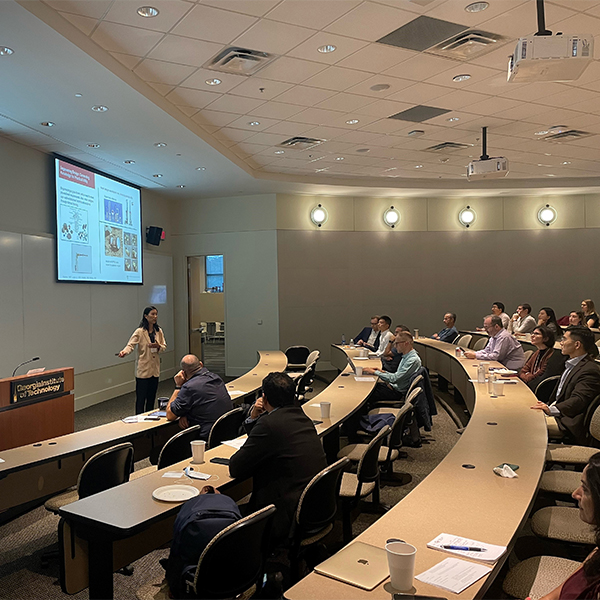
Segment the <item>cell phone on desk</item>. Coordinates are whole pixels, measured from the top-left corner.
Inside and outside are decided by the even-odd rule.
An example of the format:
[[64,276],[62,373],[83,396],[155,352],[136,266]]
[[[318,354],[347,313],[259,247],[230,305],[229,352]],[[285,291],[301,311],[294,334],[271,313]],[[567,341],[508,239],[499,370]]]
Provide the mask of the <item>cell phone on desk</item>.
[[209,460],[211,461],[209,462],[222,465],[226,465],[226,466],[230,464],[230,460],[229,458],[215,457]]

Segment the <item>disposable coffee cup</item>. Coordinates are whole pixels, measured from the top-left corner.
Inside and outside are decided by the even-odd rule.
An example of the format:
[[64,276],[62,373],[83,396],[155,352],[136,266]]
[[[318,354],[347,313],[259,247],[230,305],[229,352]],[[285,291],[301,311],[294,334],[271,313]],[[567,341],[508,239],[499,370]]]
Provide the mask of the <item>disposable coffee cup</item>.
[[498,396],[504,396],[504,393],[503,382],[499,381],[494,381],[492,385],[493,391],[493,395]]
[[324,419],[329,419],[330,417],[331,407],[331,403],[329,402],[321,402],[320,404],[321,418]]
[[368,355],[368,350],[366,349],[361,349],[360,352],[360,357],[367,357]]
[[419,329],[414,329],[414,339],[419,339]]
[[415,567],[416,548],[409,544],[402,542],[391,542],[386,544],[386,549],[390,574],[391,585],[395,590],[402,591],[410,590],[413,586],[414,571]]
[[195,440],[191,442],[192,458],[192,464],[199,464],[204,463],[204,458],[205,446],[206,442],[202,440]]
[[358,376],[362,376],[363,371],[363,367],[361,366],[356,366],[356,375]]

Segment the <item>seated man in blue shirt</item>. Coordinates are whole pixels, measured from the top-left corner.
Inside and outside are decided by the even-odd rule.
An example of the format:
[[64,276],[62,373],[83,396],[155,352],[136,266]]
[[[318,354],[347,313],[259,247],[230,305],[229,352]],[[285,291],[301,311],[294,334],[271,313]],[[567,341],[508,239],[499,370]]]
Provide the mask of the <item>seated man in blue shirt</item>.
[[197,425],[201,426],[200,439],[207,440],[212,426],[219,417],[233,409],[232,401],[221,378],[204,367],[201,361],[194,355],[190,354],[183,357],[180,364],[181,369],[174,377],[176,387],[169,401],[166,410],[168,420],[176,420],[179,416],[179,423],[182,428]]
[[445,326],[439,333],[434,333],[432,336],[433,339],[437,339],[444,342],[452,343],[459,334],[457,328],[455,327],[456,315],[457,314],[449,312],[445,314],[443,319]]
[[411,334],[407,332],[401,332],[395,337],[394,346],[398,352],[402,354],[402,358],[395,373],[391,373],[369,368],[364,368],[363,373],[377,375],[380,380],[376,385],[369,399],[369,403],[383,400],[388,401],[402,401],[410,384],[411,379],[421,366],[421,361],[419,356],[413,347],[413,338]]
[[[402,358],[402,353],[397,350],[394,344],[395,337],[390,340],[382,358],[382,370],[388,372],[395,373]],[[404,325],[398,325],[393,332],[396,337],[402,331],[410,333],[410,329]]]

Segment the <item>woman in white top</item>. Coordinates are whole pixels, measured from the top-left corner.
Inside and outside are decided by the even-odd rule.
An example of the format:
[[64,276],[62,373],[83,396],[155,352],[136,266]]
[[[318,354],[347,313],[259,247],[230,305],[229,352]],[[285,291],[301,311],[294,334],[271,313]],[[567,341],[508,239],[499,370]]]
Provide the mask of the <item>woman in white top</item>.
[[117,354],[121,358],[131,353],[137,345],[136,386],[136,415],[153,409],[159,380],[160,368],[159,352],[166,350],[166,342],[162,331],[157,322],[158,311],[153,305],[144,309],[142,319],[139,326],[133,333],[125,348]]

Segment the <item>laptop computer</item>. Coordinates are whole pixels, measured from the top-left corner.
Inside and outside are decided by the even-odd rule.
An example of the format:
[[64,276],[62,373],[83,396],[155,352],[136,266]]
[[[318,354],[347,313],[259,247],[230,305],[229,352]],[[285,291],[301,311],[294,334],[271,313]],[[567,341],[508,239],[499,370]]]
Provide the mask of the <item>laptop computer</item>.
[[354,542],[346,547],[324,562],[315,567],[315,572],[366,590],[371,591],[389,576],[389,568],[385,549],[360,542]]
[[356,367],[351,357],[348,356],[347,358],[348,364],[354,373],[355,375],[356,373]]

